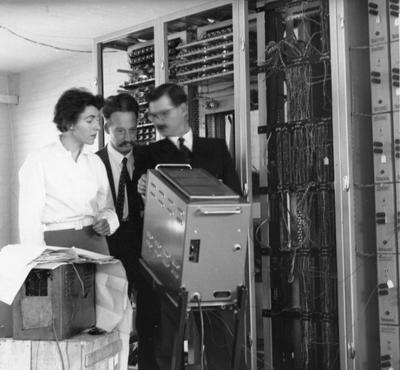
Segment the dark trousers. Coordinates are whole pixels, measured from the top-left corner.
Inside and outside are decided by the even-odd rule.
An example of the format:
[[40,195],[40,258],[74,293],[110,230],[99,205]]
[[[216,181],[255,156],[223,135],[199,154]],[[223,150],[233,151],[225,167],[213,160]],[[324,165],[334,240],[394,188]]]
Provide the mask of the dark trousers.
[[138,364],[139,370],[159,370],[156,360],[157,346],[157,339],[159,334],[160,316],[160,303],[157,294],[147,282],[140,278],[136,286],[137,287],[136,318],[136,327],[139,341],[138,346]]
[[130,295],[137,279],[137,262],[139,258],[141,241],[141,237],[130,222],[121,222],[119,227],[115,233],[107,238],[110,254],[121,261],[125,269],[129,285],[128,292]]
[[139,263],[141,240],[141,233],[135,230],[134,225],[128,222],[122,222],[115,234],[108,238],[110,254],[121,260],[126,272],[129,285],[129,294],[134,288],[137,292],[136,303],[136,327],[138,338],[138,364],[139,370],[159,370],[155,358],[155,343],[154,343],[159,322],[159,302],[156,294],[142,276]]

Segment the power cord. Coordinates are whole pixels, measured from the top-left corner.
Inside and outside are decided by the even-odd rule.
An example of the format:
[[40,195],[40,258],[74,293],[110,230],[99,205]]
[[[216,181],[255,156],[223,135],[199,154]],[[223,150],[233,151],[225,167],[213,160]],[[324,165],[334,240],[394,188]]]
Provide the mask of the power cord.
[[60,357],[61,360],[62,370],[65,370],[65,366],[63,357],[60,345],[56,332],[54,322],[54,318],[52,318],[52,328],[54,336],[56,341],[57,347]]
[[200,360],[200,369],[203,370],[204,370],[204,320],[202,308],[201,303],[201,298],[200,294],[196,292],[196,293],[193,294],[193,299],[197,302],[199,310],[200,315],[201,331],[201,341]]
[[87,297],[88,292],[85,292],[85,288],[84,283],[76,267],[75,268],[75,264],[72,264],[72,266],[74,270],[81,285],[82,291],[82,297],[85,298]]

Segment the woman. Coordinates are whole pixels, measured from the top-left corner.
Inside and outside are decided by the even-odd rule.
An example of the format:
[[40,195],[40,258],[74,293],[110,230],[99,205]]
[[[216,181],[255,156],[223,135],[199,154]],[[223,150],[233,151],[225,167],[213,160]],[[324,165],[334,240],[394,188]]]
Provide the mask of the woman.
[[73,88],[64,92],[56,104],[53,120],[61,134],[56,141],[29,154],[19,173],[20,185],[19,208],[19,227],[21,244],[43,244],[66,247],[73,246],[104,254],[109,254],[107,243],[105,237],[115,232],[119,224],[114,208],[105,167],[100,158],[85,149],[85,144],[92,145],[100,128],[100,110],[103,105],[102,96],[95,96],[85,90]]

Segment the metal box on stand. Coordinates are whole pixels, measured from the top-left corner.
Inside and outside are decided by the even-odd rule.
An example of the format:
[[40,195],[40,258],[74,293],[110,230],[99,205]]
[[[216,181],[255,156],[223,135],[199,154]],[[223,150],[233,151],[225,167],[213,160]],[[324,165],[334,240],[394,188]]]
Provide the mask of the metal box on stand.
[[95,311],[95,264],[83,263],[85,264],[64,264],[53,270],[45,269],[33,269],[29,274],[13,302],[13,319],[14,323],[13,334],[13,339],[52,340],[61,340],[69,338],[94,325],[96,320]]
[[250,212],[250,204],[246,202],[230,189],[204,170],[173,166],[171,167],[161,167],[148,173],[142,252],[143,259],[162,284],[169,289],[178,291],[182,287],[188,291],[189,301],[193,301],[194,296],[198,295],[203,304],[216,305],[235,302],[237,287],[245,284],[245,263]]

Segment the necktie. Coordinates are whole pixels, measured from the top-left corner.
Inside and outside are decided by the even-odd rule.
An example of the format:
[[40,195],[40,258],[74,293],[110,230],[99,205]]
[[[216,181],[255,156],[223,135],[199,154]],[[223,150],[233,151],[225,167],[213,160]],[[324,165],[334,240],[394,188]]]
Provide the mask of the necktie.
[[180,152],[183,154],[184,162],[190,164],[191,152],[184,144],[185,139],[183,137],[179,137],[181,138],[178,138],[179,148]]
[[123,216],[124,203],[125,199],[125,189],[126,185],[129,180],[130,179],[129,174],[127,167],[127,159],[125,156],[122,160],[122,168],[119,181],[118,192],[116,208],[116,212],[119,220],[121,221]]

